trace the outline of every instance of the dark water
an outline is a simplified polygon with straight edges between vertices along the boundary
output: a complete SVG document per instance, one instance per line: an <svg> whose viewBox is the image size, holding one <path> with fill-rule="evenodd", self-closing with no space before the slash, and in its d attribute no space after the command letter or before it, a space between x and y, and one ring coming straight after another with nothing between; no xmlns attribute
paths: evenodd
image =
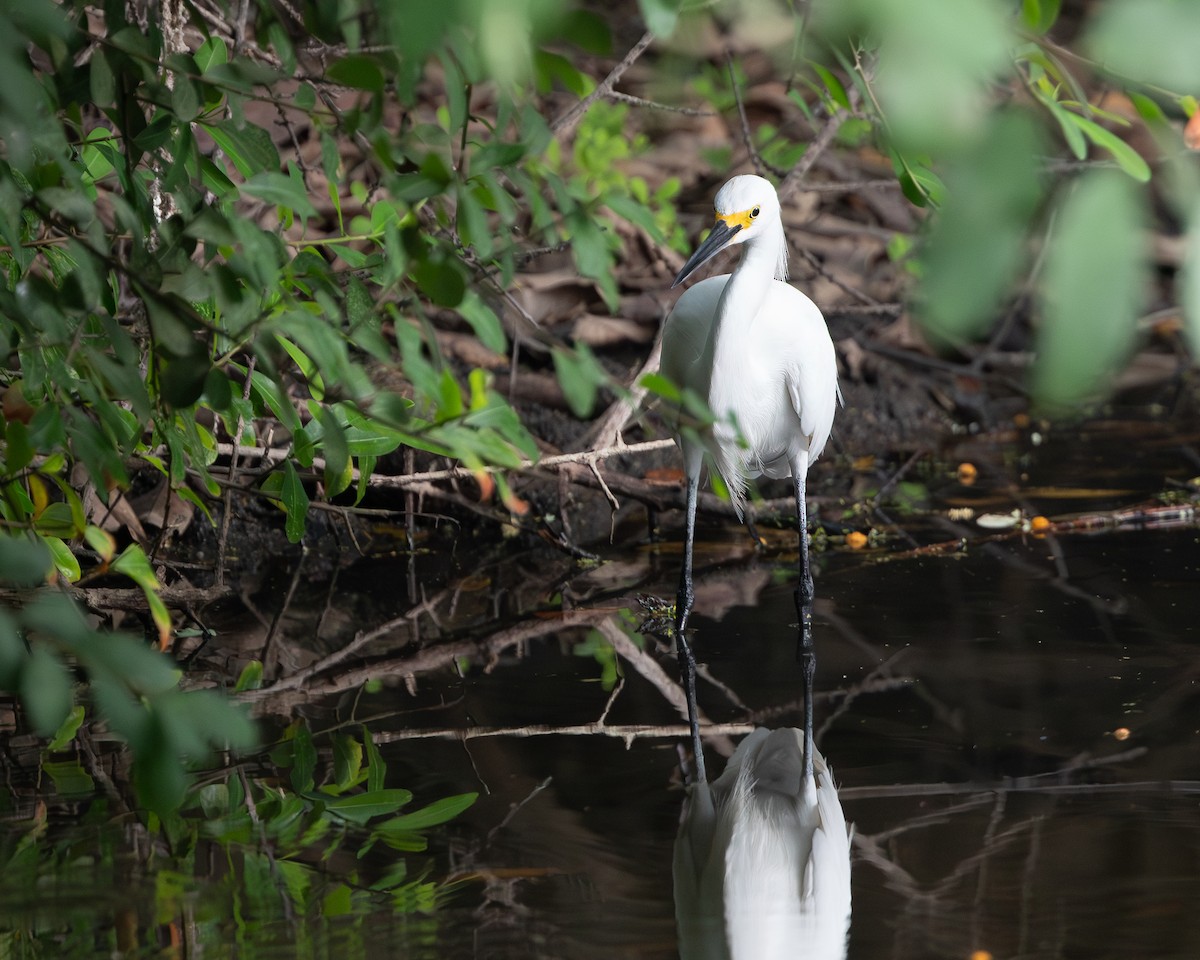
<svg viewBox="0 0 1200 960"><path fill-rule="evenodd" d="M1151 424L1108 423L1070 434L968 442L901 477L907 501L883 504L893 527L874 519L881 546L856 552L834 542L818 558L816 625L819 744L835 771L847 820L855 822L850 958L1196 958L1200 952L1200 662L1196 625L1200 607L1200 532L1189 515L1129 514L1112 523L1114 510L1163 506L1164 492L1187 504L1198 467L1190 438ZM429 852L405 856L412 871L446 885L432 913L360 891L342 915L328 902L291 918L281 912L281 874L261 856L191 855L183 875L177 859L149 856L126 820L98 815L84 836L58 826L58 866L0 876L0 956L109 957L122 923L140 947L127 955L199 957L675 957L670 855L682 800L678 735L620 737L634 725L677 729L681 714L662 689L676 675L669 649L629 627L637 592L671 594L679 544L648 546L628 538L586 570L548 550L518 548L458 557L459 572L439 569L428 595L448 585L420 639L438 642L529 628L527 636L404 681L396 664L418 647L410 631L371 646L383 686L289 705L318 731L349 719L367 719L388 765L388 782L426 799L478 789L480 801L449 827L432 832ZM741 530L707 528L699 548L694 645L710 679L701 683L701 705L713 722L799 723L800 679L795 660L794 549L787 533L768 535L773 548L756 558ZM337 607L348 621L377 621L404 609L402 560L379 560L340 575ZM1045 515L1059 523L1052 535L988 531L950 508ZM331 633L320 583L289 617L300 650ZM313 876L332 887L348 870L381 871L400 855L375 851L363 863L342 852L322 861ZM872 524L841 509L817 474L822 516L865 530ZM591 630L623 633L646 653L615 660ZM29 821L27 795L13 804L11 852ZM888 477L893 465L857 477L859 501ZM709 769L719 771L735 739L711 742ZM954 472L960 458L978 464L979 481L964 487ZM30 930L58 931L53 951L29 939ZM1066 522L1082 515L1099 519L1072 532ZM572 626L557 618L564 605L575 610Z"/></svg>

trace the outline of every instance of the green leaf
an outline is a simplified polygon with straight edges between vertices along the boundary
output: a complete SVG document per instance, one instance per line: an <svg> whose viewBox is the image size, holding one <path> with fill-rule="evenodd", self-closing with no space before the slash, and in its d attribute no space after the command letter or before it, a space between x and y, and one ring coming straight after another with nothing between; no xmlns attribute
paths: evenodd
<svg viewBox="0 0 1200 960"><path fill-rule="evenodd" d="M1127 143L1105 128L1085 117L1068 112L1067 116L1093 143L1111 153L1118 164L1127 174L1140 182L1148 182L1151 176L1151 170L1146 161Z"/></svg>
<svg viewBox="0 0 1200 960"><path fill-rule="evenodd" d="M409 790L395 788L389 789L370 790L365 793L325 800L326 810L347 821L358 824L364 824L374 817L391 814L411 801L412 795Z"/></svg>
<svg viewBox="0 0 1200 960"><path fill-rule="evenodd" d="M362 769L364 751L361 743L354 737L340 734L333 737L334 775L336 785L343 790L356 785L364 775Z"/></svg>
<svg viewBox="0 0 1200 960"><path fill-rule="evenodd" d="M78 758L61 761L43 761L42 770L51 778L56 793L64 797L86 797L95 794L95 781L84 769Z"/></svg>
<svg viewBox="0 0 1200 960"><path fill-rule="evenodd" d="M85 542L106 562L111 562L116 550L116 542L111 533L93 525L88 525L84 531Z"/></svg>
<svg viewBox="0 0 1200 960"><path fill-rule="evenodd" d="M812 67L819 77L834 103L848 111L851 109L849 98L844 86L838 78L829 70L817 62L811 62Z"/></svg>
<svg viewBox="0 0 1200 960"><path fill-rule="evenodd" d="M447 822L460 814L471 806L478 797L478 793L472 792L443 798L415 811L391 819L379 825L376 829L381 832L398 831L418 831Z"/></svg>
<svg viewBox="0 0 1200 960"><path fill-rule="evenodd" d="M49 647L46 642L35 642L21 671L20 690L23 705L33 727L40 736L51 737L65 722L73 705L72 683L66 667L60 659Z"/></svg>
<svg viewBox="0 0 1200 960"><path fill-rule="evenodd" d="M243 176L248 179L263 171L279 172L279 157L269 133L262 128L248 122L238 126L231 120L222 120L217 123L200 123Z"/></svg>
<svg viewBox="0 0 1200 960"><path fill-rule="evenodd" d="M220 36L212 36L200 45L193 57L202 74L206 72L212 67L228 63L229 59L227 44Z"/></svg>
<svg viewBox="0 0 1200 960"><path fill-rule="evenodd" d="M420 261L413 267L412 274L420 290L436 305L449 308L457 307L463 300L466 289L466 283L462 273L453 263L445 260L427 260Z"/></svg>
<svg viewBox="0 0 1200 960"><path fill-rule="evenodd" d="M244 192L290 210L304 219L317 216L317 212L310 200L305 186L297 171L293 167L290 175L269 171L260 172L249 178L243 185Z"/></svg>
<svg viewBox="0 0 1200 960"><path fill-rule="evenodd" d="M20 670L27 657L25 641L14 618L7 612L0 608L0 689L11 691L17 687Z"/></svg>
<svg viewBox="0 0 1200 960"><path fill-rule="evenodd" d="M47 544L41 539L32 539L0 533L0 581L16 586L36 586L44 582L53 565L53 557Z"/></svg>
<svg viewBox="0 0 1200 960"><path fill-rule="evenodd" d="M156 592L160 586L159 582L142 547L137 544L130 544L110 566L113 571L127 576L140 586L145 592Z"/></svg>
<svg viewBox="0 0 1200 960"><path fill-rule="evenodd" d="M1181 94L1200 88L1200 58L1196 54L1196 37L1200 35L1200 4L1183 0L1139 0L1135 3L1108 3L1099 7L1084 40L1085 47L1105 69L1140 82L1151 82Z"/></svg>
<svg viewBox="0 0 1200 960"><path fill-rule="evenodd" d="M923 328L938 340L956 346L984 335L1002 308L1007 292L1025 257L1028 226L1042 199L1038 157L1043 153L1037 129L1028 115L1009 112L998 114L990 124L986 135L968 150L955 157L946 172L946 198L934 221L921 256L921 295L925 308L918 315Z"/></svg>
<svg viewBox="0 0 1200 960"><path fill-rule="evenodd" d="M116 102L116 84L113 71L103 48L94 49L89 68L90 90L92 101L99 107L110 107Z"/></svg>
<svg viewBox="0 0 1200 960"><path fill-rule="evenodd" d="M1143 300L1147 283L1143 201L1129 180L1110 172L1098 171L1086 174L1060 206L1053 235L1049 238L1042 290L1042 319L1037 338L1037 357L1033 371L1033 393L1037 402L1052 409L1066 409L1109 389L1114 374L1133 344L1138 313Z"/></svg>
<svg viewBox="0 0 1200 960"><path fill-rule="evenodd" d="M657 38L668 38L674 31L679 17L680 0L639 0L639 7L643 18L648 28Z"/></svg>
<svg viewBox="0 0 1200 960"><path fill-rule="evenodd" d="M489 349L499 354L505 354L508 349L508 342L499 317L483 300L475 290L467 290L462 301L457 308L458 313L466 320L482 344Z"/></svg>
<svg viewBox="0 0 1200 960"><path fill-rule="evenodd" d="M54 567L58 574L72 583L78 580L81 575L81 570L78 562L67 545L61 538L54 536L43 536L39 534L42 541L49 549Z"/></svg>
<svg viewBox="0 0 1200 960"><path fill-rule="evenodd" d="M352 54L335 61L326 72L327 79L345 86L377 93L383 92L385 82L383 73L374 57L362 54Z"/></svg>
<svg viewBox="0 0 1200 960"><path fill-rule="evenodd" d="M287 515L285 530L288 540L293 543L299 543L305 534L307 512L310 501L302 483L291 462L287 461L283 468L283 482L281 490L281 501Z"/></svg>
<svg viewBox="0 0 1200 960"><path fill-rule="evenodd" d="M557 378L572 413L583 420L591 416L599 385L608 381L607 377L586 345L579 343L574 352L564 349L554 349L553 357Z"/></svg>
<svg viewBox="0 0 1200 960"><path fill-rule="evenodd" d="M334 412L326 406L316 405L316 416L323 430L322 447L326 462L324 476L326 498L333 498L348 488L353 479L346 435Z"/></svg>
<svg viewBox="0 0 1200 960"><path fill-rule="evenodd" d="M368 773L367 784L368 792L378 792L384 788L386 773L386 765L381 756L368 728L364 726L361 728Z"/></svg>
<svg viewBox="0 0 1200 960"><path fill-rule="evenodd" d="M1176 280L1179 301L1183 306L1185 325L1184 330L1194 358L1200 356L1200 201L1194 201L1192 208L1189 223L1185 256L1182 268Z"/></svg>
<svg viewBox="0 0 1200 960"><path fill-rule="evenodd" d="M293 751L293 760L291 778L293 789L302 794L312 791L314 784L314 774L317 762L317 754L310 730L301 720L297 723L292 741Z"/></svg>
<svg viewBox="0 0 1200 960"><path fill-rule="evenodd" d="M74 738L85 717L85 710L83 706L77 704L72 707L67 716L56 732L50 743L46 747L47 752L53 753L64 750Z"/></svg>
<svg viewBox="0 0 1200 960"><path fill-rule="evenodd" d="M263 663L259 660L250 660L243 668L234 687L235 694L249 690L256 690L261 688L263 677Z"/></svg>

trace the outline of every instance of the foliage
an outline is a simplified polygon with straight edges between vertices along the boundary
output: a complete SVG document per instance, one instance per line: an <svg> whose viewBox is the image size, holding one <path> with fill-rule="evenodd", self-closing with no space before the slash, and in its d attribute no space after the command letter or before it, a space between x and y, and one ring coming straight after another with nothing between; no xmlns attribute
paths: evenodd
<svg viewBox="0 0 1200 960"><path fill-rule="evenodd" d="M826 80L826 63L847 70L912 202L933 207L919 263L918 319L942 348L963 348L988 333L1015 287L1033 286L1037 362L1030 381L1032 395L1046 412L1065 412L1106 393L1135 342L1136 323L1150 285L1144 227L1151 190L1163 191L1177 220L1189 225L1191 258L1200 243L1195 170L1168 118L1192 115L1200 76L1188 39L1197 14L1189 4L1112 2L1097 9L1074 49L1063 49L1050 36L1061 14L1059 0L1026 0L1019 8L993 0L963 0L949 16L937 0L830 0L817 5L813 69ZM1185 308L1193 349L1200 345L1194 268L1180 273L1177 297ZM1101 101L1087 92L1092 71L1124 93ZM1129 140L1142 126L1157 148L1135 147ZM1040 274L1035 253L1044 243L1050 253ZM845 105L835 84L825 82L831 102ZM1056 188L1053 175L1066 170L1068 181ZM1103 175L1096 168L1115 167L1121 175Z"/></svg>
<svg viewBox="0 0 1200 960"><path fill-rule="evenodd" d="M31 728L51 740L50 748L57 752L68 747L84 719L85 710L77 701L73 668L81 669L88 678L88 702L114 735L130 745L134 753L133 776L140 801L150 810L171 811L183 801L188 782L187 765L207 760L214 750L245 749L256 743L253 727L243 711L212 691L180 691L180 672L171 660L131 636L95 631L67 597L44 590L18 611L0 611L0 688L18 692ZM10 539L0 551L0 579L10 579L13 570L38 571L46 566L46 552L40 544ZM46 770L60 787L73 794L90 785L90 778L78 765L59 762Z"/></svg>
<svg viewBox="0 0 1200 960"><path fill-rule="evenodd" d="M332 760L322 768L314 738L302 724L294 724L272 755L280 763L268 777L243 776L235 769L210 780L194 792L180 811L164 816L162 827L169 844L146 863L133 866L127 849L129 826L116 821L105 799L92 799L76 824L64 825L41 804L29 821L14 821L0 836L0 890L10 908L0 934L0 953L24 956L41 946L60 957L95 956L99 945L123 954L155 945L156 925L187 922L191 947L227 948L234 917L238 946L248 956L277 955L281 918L303 918L303 929L287 925L299 944L311 935L321 945L330 935L319 932L322 924L372 915L386 921L432 913L449 889L404 855L426 849L428 831L456 817L476 799L474 793L445 797L408 812L399 812L413 800L410 791L386 787L387 768L367 730L360 738L343 732L330 737ZM52 890L69 876L71 889L123 890L123 908L139 913L148 930L112 928L111 908L102 897L85 898L95 914L67 924L65 918L86 912L74 903L41 902L27 917L19 907L31 890ZM356 945L343 930L338 942L344 956L373 956L369 936ZM349 870L329 862L350 845L356 853ZM374 845L390 851L381 856L369 856ZM151 883L136 874L139 868L150 873ZM137 909L140 899L150 899L147 909ZM87 933L77 941L74 930Z"/></svg>

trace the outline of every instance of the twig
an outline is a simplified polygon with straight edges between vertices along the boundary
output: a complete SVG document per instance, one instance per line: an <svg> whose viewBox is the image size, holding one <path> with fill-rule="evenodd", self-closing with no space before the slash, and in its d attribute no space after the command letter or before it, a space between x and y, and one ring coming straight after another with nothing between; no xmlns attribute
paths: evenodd
<svg viewBox="0 0 1200 960"><path fill-rule="evenodd" d="M630 104L636 106L681 114L691 116L706 117L718 115L713 111L661 103L617 91L609 91L606 95L606 99Z"/></svg>
<svg viewBox="0 0 1200 960"><path fill-rule="evenodd" d="M556 455L536 461L523 459L517 468L508 468L484 466L482 472L492 473L507 469L529 469L543 467L555 467L568 464L589 464L614 456L636 455L671 448L675 442L669 438L626 445L620 444L595 450ZM480 471L459 467L397 476L371 474L368 481L370 486L386 488L415 486L438 481L473 478ZM280 463L290 458L291 450L283 448L264 449L248 446L238 446L241 455L257 457L272 463ZM232 444L218 443L217 448L218 455L232 455ZM325 465L322 458L314 458L312 469L322 471ZM354 468L352 478L357 481L361 474Z"/></svg>
<svg viewBox="0 0 1200 960"><path fill-rule="evenodd" d="M742 138L757 174L761 176L766 172L765 164L754 145L748 119L734 69L734 63L731 51L727 49L726 54L727 68L741 127Z"/></svg>
<svg viewBox="0 0 1200 960"><path fill-rule="evenodd" d="M860 96L857 86L851 86L847 93L847 97L850 104L851 110L839 107L828 117L824 125L809 144L803 155L783 180L778 189L779 196L782 201L798 188L819 157L830 144L844 120L857 106Z"/></svg>
<svg viewBox="0 0 1200 960"><path fill-rule="evenodd" d="M864 304L876 308L880 306L879 302L867 294L851 286L829 272L819 260L808 249L800 249L800 255L816 273L839 288L859 302L859 304Z"/></svg>
<svg viewBox="0 0 1200 960"><path fill-rule="evenodd" d="M476 726L463 728L405 729L375 733L372 737L377 744L420 739L466 740L498 737L524 738L546 736L605 736L623 740L627 747L639 739L673 739L690 737L690 730L686 723L617 725L603 724L597 722L561 725L537 724L508 727L490 727ZM751 723L702 723L700 732L705 738L744 736L754 731L755 725Z"/></svg>
<svg viewBox="0 0 1200 960"><path fill-rule="evenodd" d="M615 85L628 69L649 46L654 38L653 33L647 31L621 61L594 90L551 124L551 132L557 136L571 130L595 101L611 94Z"/></svg>
<svg viewBox="0 0 1200 960"><path fill-rule="evenodd" d="M228 473L229 484L225 487L222 519L218 543L215 577L217 586L224 584L227 543L232 514L232 496L237 472L241 439L245 428L244 415L239 411L236 429L236 434L231 445ZM243 402L249 401L251 386L257 357L252 353L248 361L243 389Z"/></svg>
<svg viewBox="0 0 1200 960"><path fill-rule="evenodd" d="M505 828L524 807L553 782L553 776L548 776L539 784L535 786L525 798L511 806L509 811L502 821L490 830L486 837L486 843L490 844L497 833Z"/></svg>
<svg viewBox="0 0 1200 960"><path fill-rule="evenodd" d="M304 562L308 551L306 546L302 546L302 550L292 577L288 590L280 607L272 619L260 658L263 665L264 676L273 676L277 665L277 640L279 633L278 627L283 617L286 613L294 596L299 583Z"/></svg>

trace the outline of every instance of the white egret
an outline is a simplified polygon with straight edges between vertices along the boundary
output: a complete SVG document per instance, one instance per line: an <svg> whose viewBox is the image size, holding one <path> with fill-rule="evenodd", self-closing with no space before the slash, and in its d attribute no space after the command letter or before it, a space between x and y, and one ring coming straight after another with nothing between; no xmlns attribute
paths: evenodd
<svg viewBox="0 0 1200 960"><path fill-rule="evenodd" d="M768 960L803 957L807 960L840 960L845 957L851 909L850 837L828 764L819 753L814 753L814 774L805 777L801 730L788 728L771 731L760 728L740 743L721 776L711 785L701 781L692 786L674 849L673 878L681 960Z"/></svg>
<svg viewBox="0 0 1200 960"><path fill-rule="evenodd" d="M805 491L808 468L825 447L840 397L834 348L822 314L808 297L786 283L788 251L775 187L762 177L746 175L730 179L715 196L715 226L675 278L674 287L720 251L742 243L745 251L733 274L711 277L694 285L680 297L667 321L663 336L661 371L671 382L704 400L715 417L712 427L701 435L682 433L677 438L685 460L686 496L685 550L676 607L676 641L686 685L694 683L695 664L685 633L693 599L692 562L697 494L705 452L709 454L741 517L748 477L793 478L800 540L800 582L795 595L800 622L800 655L808 691L815 664L811 640L813 586L809 564ZM694 737L697 768L703 780L703 762L698 736ZM811 697L806 697L805 727L811 732ZM805 742L805 757L811 753L811 735ZM811 760L804 761L811 776Z"/></svg>

